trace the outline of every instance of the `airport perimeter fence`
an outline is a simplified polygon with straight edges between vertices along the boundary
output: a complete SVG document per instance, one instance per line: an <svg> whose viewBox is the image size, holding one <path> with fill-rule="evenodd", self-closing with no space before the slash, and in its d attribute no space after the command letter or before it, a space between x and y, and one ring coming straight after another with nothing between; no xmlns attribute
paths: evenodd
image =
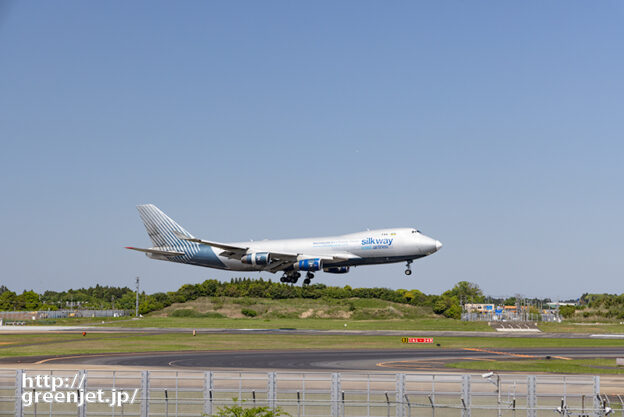
<svg viewBox="0 0 624 417"><path fill-rule="evenodd" d="M292 416L318 417L323 416L478 417L596 416L624 416L624 386L621 394L601 395L599 376L560 376L424 374L400 373L363 373L184 371L122 371L86 370L75 371L59 370L0 370L0 416L109 416L172 417L214 415L223 407L232 405L278 407ZM55 392L76 392L75 398L84 399L91 393L101 389L103 401L77 405L71 403L34 401L38 393L51 390L31 387L28 379L38 376L60 379L65 384ZM113 406L104 402L114 394L118 400L122 394L135 400ZM84 387L80 393L74 387Z"/></svg>
<svg viewBox="0 0 624 417"><path fill-rule="evenodd" d="M14 322L30 322L35 320L56 319L72 317L94 318L95 317L102 318L123 317L129 315L129 311L116 309L117 310L97 310L75 309L68 310L50 310L28 311L0 311L0 318L7 324Z"/></svg>
<svg viewBox="0 0 624 417"><path fill-rule="evenodd" d="M463 312L461 315L461 321L477 321L500 322L561 322L561 318L557 312L553 312L533 314L519 313L504 311L500 314L490 311L488 312Z"/></svg>

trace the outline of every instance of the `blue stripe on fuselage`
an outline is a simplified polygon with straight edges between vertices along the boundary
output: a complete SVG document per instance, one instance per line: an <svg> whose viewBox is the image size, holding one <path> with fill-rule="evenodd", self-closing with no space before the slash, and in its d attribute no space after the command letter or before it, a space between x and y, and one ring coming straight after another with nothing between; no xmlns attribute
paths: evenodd
<svg viewBox="0 0 624 417"><path fill-rule="evenodd" d="M219 259L210 246L204 245L200 245L198 250L186 263L202 266L225 269L226 267Z"/></svg>

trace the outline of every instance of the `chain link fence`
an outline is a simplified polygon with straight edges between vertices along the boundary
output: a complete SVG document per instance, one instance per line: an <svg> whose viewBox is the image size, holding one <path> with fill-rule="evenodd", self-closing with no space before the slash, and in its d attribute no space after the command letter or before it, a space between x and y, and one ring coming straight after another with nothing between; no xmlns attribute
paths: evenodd
<svg viewBox="0 0 624 417"><path fill-rule="evenodd" d="M0 370L0 416L142 416L211 416L223 407L233 405L279 407L292 416L349 416L512 417L521 416L534 417L559 415L572 416L624 416L624 394L606 396L600 394L600 376L586 376L463 375L451 374L274 372L160 371L45 370ZM44 394L52 389L36 387L37 375L42 383L47 375L49 382L55 378L64 384L55 393L74 394L74 402L44 401ZM89 395L99 390L102 401L85 402ZM112 405L105 401L121 397L129 400ZM41 401L35 403L38 394Z"/></svg>

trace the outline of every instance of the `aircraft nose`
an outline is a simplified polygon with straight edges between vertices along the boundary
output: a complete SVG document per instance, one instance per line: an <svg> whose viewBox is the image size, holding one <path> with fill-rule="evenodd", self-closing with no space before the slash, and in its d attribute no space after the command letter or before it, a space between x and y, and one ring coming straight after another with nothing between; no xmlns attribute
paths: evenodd
<svg viewBox="0 0 624 417"><path fill-rule="evenodd" d="M443 245L439 240L436 240L435 244L436 250L437 251L441 249Z"/></svg>

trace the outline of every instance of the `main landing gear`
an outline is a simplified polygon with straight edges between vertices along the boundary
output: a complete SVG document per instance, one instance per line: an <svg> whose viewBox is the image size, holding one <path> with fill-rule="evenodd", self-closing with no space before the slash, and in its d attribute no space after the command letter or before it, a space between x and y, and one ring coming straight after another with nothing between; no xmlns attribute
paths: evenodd
<svg viewBox="0 0 624 417"><path fill-rule="evenodd" d="M406 262L406 266L405 275L411 275L412 271L411 270L410 264L414 261L413 260L409 260Z"/></svg>
<svg viewBox="0 0 624 417"><path fill-rule="evenodd" d="M298 280L301 276L301 272L292 271L287 273L286 273L280 278L280 282L285 283L297 283ZM309 285L314 277L314 274L311 272L307 272L306 277L303 282L304 285Z"/></svg>
<svg viewBox="0 0 624 417"><path fill-rule="evenodd" d="M298 279L302 276L299 272L295 272L291 273L285 273L279 280L283 283L297 283Z"/></svg>

